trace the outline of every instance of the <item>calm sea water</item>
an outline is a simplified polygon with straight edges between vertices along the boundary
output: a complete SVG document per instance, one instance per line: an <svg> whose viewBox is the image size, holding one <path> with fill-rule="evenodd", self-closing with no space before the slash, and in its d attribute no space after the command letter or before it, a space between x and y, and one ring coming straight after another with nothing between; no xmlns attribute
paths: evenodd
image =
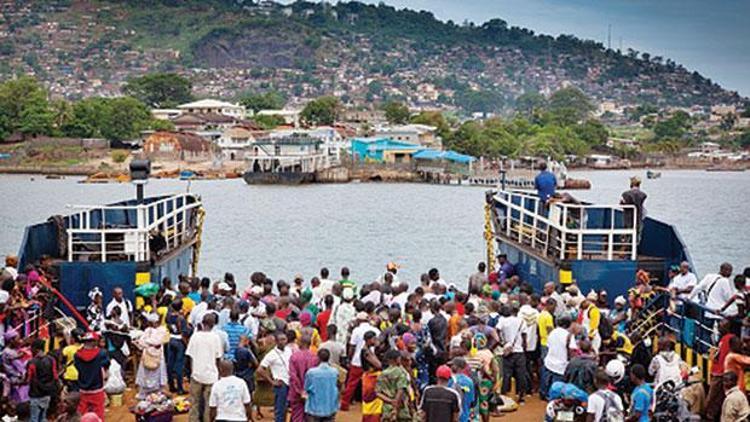
<svg viewBox="0 0 750 422"><path fill-rule="evenodd" d="M240 180L194 181L189 188L202 196L207 213L199 272L213 278L228 271L244 281L252 271L262 271L277 279L290 279L296 272L310 278L324 265L337 275L341 266L349 266L355 280L369 281L381 274L387 262L394 261L402 266L401 278L414 283L431 267L439 267L444 279L462 284L485 254L483 238L483 188L416 184L370 184L314 185L298 187L272 186L249 186ZM643 189L650 195L646 204L648 215L676 225L690 249L699 274L714 270L721 261L729 261L739 268L750 265L747 242L750 237L747 212L750 207L750 173L711 173L696 171L669 171L659 180L644 180ZM48 180L38 176L0 176L0 197L4 198L0 212L0 254L17 253L25 225L46 220L49 215L66 213L66 204L100 204L117 201L134 195L134 188L128 184L85 185L77 183L78 179ZM599 203L616 203L633 172L587 172L574 175L592 180L593 190L572 192L578 197ZM153 180L145 187L148 194L186 191L187 182L172 180Z"/></svg>

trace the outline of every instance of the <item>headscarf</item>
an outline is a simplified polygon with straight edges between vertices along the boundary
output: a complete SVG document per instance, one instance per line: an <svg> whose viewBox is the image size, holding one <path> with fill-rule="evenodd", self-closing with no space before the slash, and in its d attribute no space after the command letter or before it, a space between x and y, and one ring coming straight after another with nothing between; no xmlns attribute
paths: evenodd
<svg viewBox="0 0 750 422"><path fill-rule="evenodd" d="M309 303L311 300L313 295L312 291L308 288L303 291L300 296L302 303Z"/></svg>
<svg viewBox="0 0 750 422"><path fill-rule="evenodd" d="M299 321L303 327L306 327L311 325L312 321L312 314L308 311L303 311L299 316Z"/></svg>
<svg viewBox="0 0 750 422"><path fill-rule="evenodd" d="M405 345L409 345L413 344L417 342L416 336L413 334L408 332L403 334L402 339Z"/></svg>
<svg viewBox="0 0 750 422"><path fill-rule="evenodd" d="M489 284L485 284L482 288L482 294L486 296L490 296L493 294L493 290L491 285Z"/></svg>
<svg viewBox="0 0 750 422"><path fill-rule="evenodd" d="M98 287L94 287L88 292L88 296L89 298L92 302L94 301L96 296L103 296L102 292L101 291Z"/></svg>

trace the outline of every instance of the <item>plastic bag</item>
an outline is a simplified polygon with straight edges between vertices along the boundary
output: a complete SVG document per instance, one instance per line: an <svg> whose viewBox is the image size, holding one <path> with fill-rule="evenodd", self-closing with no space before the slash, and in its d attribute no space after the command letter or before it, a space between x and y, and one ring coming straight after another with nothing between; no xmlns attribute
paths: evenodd
<svg viewBox="0 0 750 422"><path fill-rule="evenodd" d="M109 370L109 376L105 385L104 389L107 394L122 394L125 390L127 386L123 378L122 373L121 367L116 360L111 360Z"/></svg>
<svg viewBox="0 0 750 422"><path fill-rule="evenodd" d="M553 383L548 393L548 399L551 401L559 398L574 399L580 402L587 402L588 394L575 385L558 381Z"/></svg>
<svg viewBox="0 0 750 422"><path fill-rule="evenodd" d="M145 297L149 297L153 296L157 294L159 290L159 285L155 283L147 283L142 285L135 288L134 293L139 296Z"/></svg>

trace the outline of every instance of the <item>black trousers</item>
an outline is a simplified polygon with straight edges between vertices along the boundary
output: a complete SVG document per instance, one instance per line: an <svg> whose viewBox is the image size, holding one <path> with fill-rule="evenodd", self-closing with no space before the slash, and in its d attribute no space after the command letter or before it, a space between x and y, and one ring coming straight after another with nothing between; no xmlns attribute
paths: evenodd
<svg viewBox="0 0 750 422"><path fill-rule="evenodd" d="M519 399L523 397L527 392L527 384L528 376L526 364L526 358L524 353L511 353L511 354L503 357L503 376L502 393L507 394L511 386L511 378L515 378L516 389Z"/></svg>

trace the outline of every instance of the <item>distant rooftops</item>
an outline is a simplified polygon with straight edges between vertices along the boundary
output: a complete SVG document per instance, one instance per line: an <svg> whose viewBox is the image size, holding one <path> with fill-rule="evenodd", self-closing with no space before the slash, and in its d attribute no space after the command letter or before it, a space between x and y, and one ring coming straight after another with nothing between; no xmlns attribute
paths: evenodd
<svg viewBox="0 0 750 422"><path fill-rule="evenodd" d="M200 100L184 104L177 106L178 109L198 109L231 108L236 108L245 109L242 106L223 101L212 99L203 99Z"/></svg>

